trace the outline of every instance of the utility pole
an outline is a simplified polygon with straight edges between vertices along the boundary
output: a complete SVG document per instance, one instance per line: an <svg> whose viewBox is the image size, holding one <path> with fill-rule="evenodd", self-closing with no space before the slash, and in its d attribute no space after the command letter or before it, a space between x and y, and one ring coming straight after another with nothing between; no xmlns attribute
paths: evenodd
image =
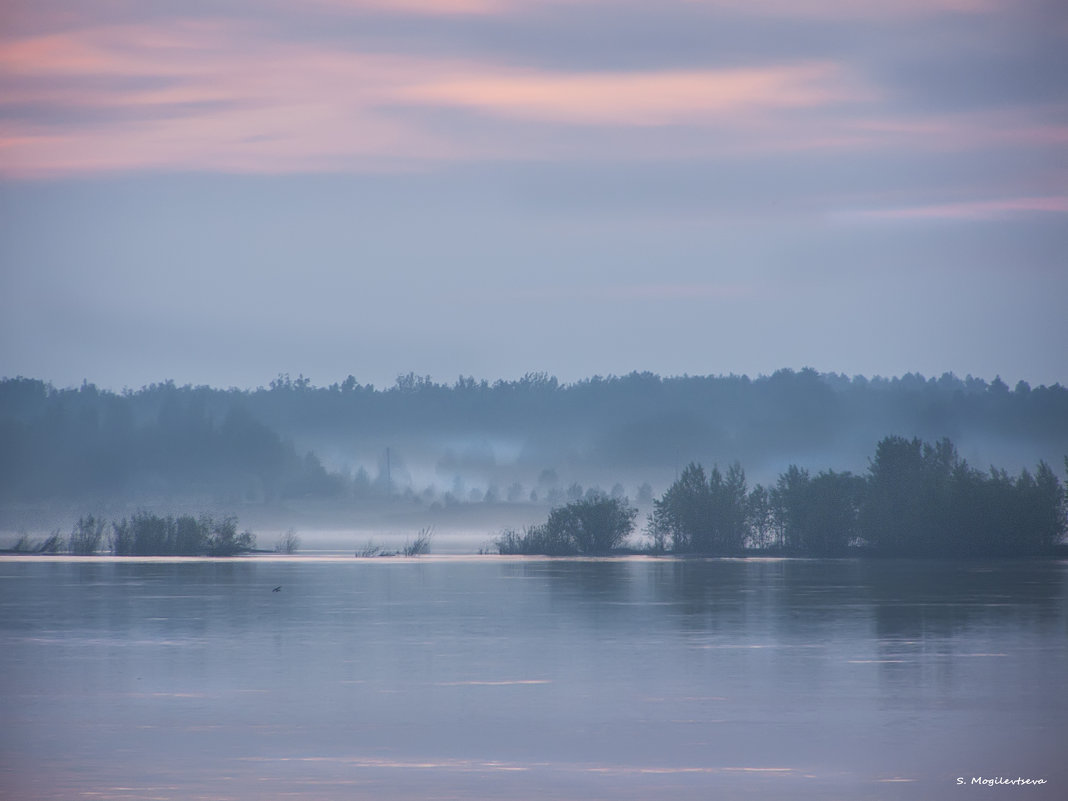
<svg viewBox="0 0 1068 801"><path fill-rule="evenodd" d="M387 445L386 451L387 483L387 497L391 497L392 493L391 472L391 468L390 449Z"/></svg>

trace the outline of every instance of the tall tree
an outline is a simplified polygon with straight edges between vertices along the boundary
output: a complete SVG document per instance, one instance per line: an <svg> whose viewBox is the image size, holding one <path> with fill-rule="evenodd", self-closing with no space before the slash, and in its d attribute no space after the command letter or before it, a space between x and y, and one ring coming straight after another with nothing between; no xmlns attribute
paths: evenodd
<svg viewBox="0 0 1068 801"><path fill-rule="evenodd" d="M668 533L673 551L682 553L704 551L710 546L713 511L712 492L704 469L700 464L690 463L659 500L654 501L654 526Z"/></svg>

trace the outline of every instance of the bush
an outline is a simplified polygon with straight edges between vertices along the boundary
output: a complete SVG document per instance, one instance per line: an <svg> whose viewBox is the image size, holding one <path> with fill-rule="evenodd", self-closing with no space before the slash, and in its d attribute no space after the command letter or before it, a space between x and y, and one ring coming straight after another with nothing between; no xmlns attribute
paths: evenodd
<svg viewBox="0 0 1068 801"><path fill-rule="evenodd" d="M577 554L596 555L607 554L622 546L632 530L637 510L629 506L626 498L612 498L598 492L552 510L546 523L528 527L521 533L511 529L503 531L493 544L501 555L535 555L564 556Z"/></svg>
<svg viewBox="0 0 1068 801"><path fill-rule="evenodd" d="M432 536L432 530L429 526L421 530L414 541L406 542L402 550L403 555L406 557L428 554L430 550L430 543Z"/></svg>
<svg viewBox="0 0 1068 801"><path fill-rule="evenodd" d="M134 536L133 525L125 518L120 522L111 521L111 534L109 538L109 545L113 554L118 555L132 555L134 552Z"/></svg>
<svg viewBox="0 0 1068 801"><path fill-rule="evenodd" d="M36 547L36 552L46 554L57 554L64 550L65 542L63 538L58 531L54 531L52 534Z"/></svg>
<svg viewBox="0 0 1068 801"><path fill-rule="evenodd" d="M241 553L248 553L255 549L255 536L247 531L237 534L237 519L233 517L228 517L216 524L211 518L202 518L202 525L211 530L208 540L208 554L212 556L231 556Z"/></svg>
<svg viewBox="0 0 1068 801"><path fill-rule="evenodd" d="M521 534L513 529L506 530L493 542L500 555L539 555L564 556L577 554L578 552L573 542L565 536L561 536L558 532L551 532L546 524L527 527Z"/></svg>
<svg viewBox="0 0 1068 801"><path fill-rule="evenodd" d="M16 542L10 550L11 552L21 554L55 554L61 552L64 548L65 543L63 538L59 535L58 531L54 531L49 537L40 542L32 541L27 534L21 534Z"/></svg>
<svg viewBox="0 0 1068 801"><path fill-rule="evenodd" d="M575 501L551 511L546 525L548 538L552 544L568 541L577 552L590 555L606 554L621 546L632 530L637 510L628 506L626 499L615 499L600 493Z"/></svg>
<svg viewBox="0 0 1068 801"><path fill-rule="evenodd" d="M300 538L293 529L288 529L276 545L274 549L276 553L285 554L293 554L297 552L300 546L301 542Z"/></svg>
<svg viewBox="0 0 1068 801"><path fill-rule="evenodd" d="M99 549L103 541L105 524L103 520L98 520L91 515L79 519L73 528L69 540L68 549L71 554L78 555L92 555Z"/></svg>
<svg viewBox="0 0 1068 801"><path fill-rule="evenodd" d="M195 518L189 515L164 517L146 512L142 512L112 525L111 547L115 555L164 556L176 555L185 556L231 556L252 551L255 547L255 536L248 531L238 534L236 517L227 517L218 522L208 515Z"/></svg>

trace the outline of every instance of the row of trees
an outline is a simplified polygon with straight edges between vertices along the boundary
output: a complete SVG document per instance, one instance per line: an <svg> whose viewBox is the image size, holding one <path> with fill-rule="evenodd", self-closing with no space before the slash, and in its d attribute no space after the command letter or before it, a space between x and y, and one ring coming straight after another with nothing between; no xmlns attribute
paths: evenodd
<svg viewBox="0 0 1068 801"><path fill-rule="evenodd" d="M888 380L802 371L780 370L769 376L660 376L650 373L592 378L566 385L542 373L494 383L462 377L451 385L408 374L386 389L362 384L352 377L328 386L315 386L306 378L281 376L267 388L248 390L156 384L134 391L110 392L89 384L63 389L29 378L0 379L0 502L112 494L134 499L177 493L209 494L220 501L261 501L288 497L374 494L373 477L357 472L389 447L403 455L413 475L433 470L446 481L456 474L472 485L506 488L518 479L529 482L546 465L567 466L570 478L600 479L610 470L657 481L699 453L730 453L763 474L816 454L859 472L877 439L889 430L933 440L947 434L976 458L1017 468L1037 457L1053 460L1068 450L1068 388L966 378L908 375ZM353 466L347 490L343 476L326 472L311 450L328 464ZM472 446L451 454L457 441ZM469 489L453 499L468 501Z"/></svg>
<svg viewBox="0 0 1068 801"><path fill-rule="evenodd" d="M1016 478L996 468L984 473L969 466L957 453L950 440L943 440L934 445L892 436L879 443L858 509L859 532L872 548L888 554L945 555L951 554L1028 555L1047 553L1060 542L1065 532L1066 498L1056 473L1042 461L1033 473L1024 469Z"/></svg>
<svg viewBox="0 0 1068 801"><path fill-rule="evenodd" d="M655 550L660 552L738 554L751 550L822 555L837 555L858 544L861 538L858 516L864 496L866 479L847 472L824 471L813 477L808 471L791 465L770 488L759 485L748 491L745 473L738 463L732 464L724 475L715 466L709 475L700 464L691 463L661 498L656 501L647 527Z"/></svg>
<svg viewBox="0 0 1068 801"><path fill-rule="evenodd" d="M912 373L893 378L849 376L806 369L784 369L756 378L740 375L662 377L650 372L634 372L621 376L596 376L567 385L544 373L530 373L515 381L489 381L460 376L452 385L410 373L399 377L391 388L360 384L353 376L328 386L316 386L304 377L281 376L268 387L246 395L262 419L285 428L294 421L327 425L332 429L365 423L384 429L398 422L405 428L414 416L436 428L449 429L478 419L497 431L548 414L557 424L578 422L588 432L597 419L615 424L654 420L669 427L671 420L687 422L697 419L713 428L722 424L749 437L804 439L865 422L889 430L946 431L947 421L955 430L976 427L1005 434L1044 437L1056 430L1062 438L1068 431L1068 389L1059 385L1033 387L1021 380L1012 388L1000 379L961 378L949 373L934 378ZM694 436L692 427L684 426L686 435Z"/></svg>
<svg viewBox="0 0 1068 801"><path fill-rule="evenodd" d="M93 555L105 550L119 556L233 556L254 551L256 547L255 535L248 531L238 533L236 517L217 519L210 516L173 515L163 516L142 511L129 518L109 522L91 515L79 519L66 540L57 531L40 543L32 545L24 535L11 550L20 553L70 553L76 555ZM299 540L291 531L283 539L279 549L289 553L296 550Z"/></svg>
<svg viewBox="0 0 1068 801"><path fill-rule="evenodd" d="M880 440L866 476L827 470L814 475L792 464L771 487L748 488L744 470L737 462L723 472L691 463L655 504L647 525L652 551L686 554L741 555L754 552L835 557L860 552L889 556L1032 556L1052 553L1065 536L1068 496L1055 473L1045 462L1014 477L995 467L985 473L970 467L947 438L934 444L893 435ZM632 532L636 513L625 500L602 495L573 502L552 511L547 522L520 533L507 531L496 543L500 553L603 554L620 547Z"/></svg>
<svg viewBox="0 0 1068 801"><path fill-rule="evenodd" d="M983 472L970 467L947 438L934 443L894 436L880 440L866 476L824 470L814 476L792 464L769 489L759 485L747 492L744 471L736 463L723 476L715 467L707 478L701 465L692 464L655 505L649 527L656 547L681 552L735 554L754 549L787 553L836 556L858 548L882 555L915 556L1018 556L1050 553L1065 534L1066 496L1054 471L1042 461L1033 473L1025 469L1015 478L996 468Z"/></svg>

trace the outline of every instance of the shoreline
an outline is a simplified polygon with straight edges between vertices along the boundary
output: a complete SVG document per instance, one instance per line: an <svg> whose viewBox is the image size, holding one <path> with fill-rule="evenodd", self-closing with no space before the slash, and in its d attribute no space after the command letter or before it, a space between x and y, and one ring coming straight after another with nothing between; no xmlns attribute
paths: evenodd
<svg viewBox="0 0 1068 801"><path fill-rule="evenodd" d="M260 553L231 556L156 556L140 555L122 556L111 554L87 555L26 553L0 553L0 563L37 562L58 563L142 564L220 563L311 563L398 564L482 562L615 562L658 562L675 563L698 562L854 562L867 563L908 562L965 564L976 563L1068 562L1068 555L1001 557L982 556L978 557L873 556L867 555L841 556L771 555L722 556L687 554L655 554L627 553L596 556L588 555L573 555L557 556L530 554L465 553L445 554L423 554L412 556L398 554L364 557L334 550L315 553L293 554Z"/></svg>

